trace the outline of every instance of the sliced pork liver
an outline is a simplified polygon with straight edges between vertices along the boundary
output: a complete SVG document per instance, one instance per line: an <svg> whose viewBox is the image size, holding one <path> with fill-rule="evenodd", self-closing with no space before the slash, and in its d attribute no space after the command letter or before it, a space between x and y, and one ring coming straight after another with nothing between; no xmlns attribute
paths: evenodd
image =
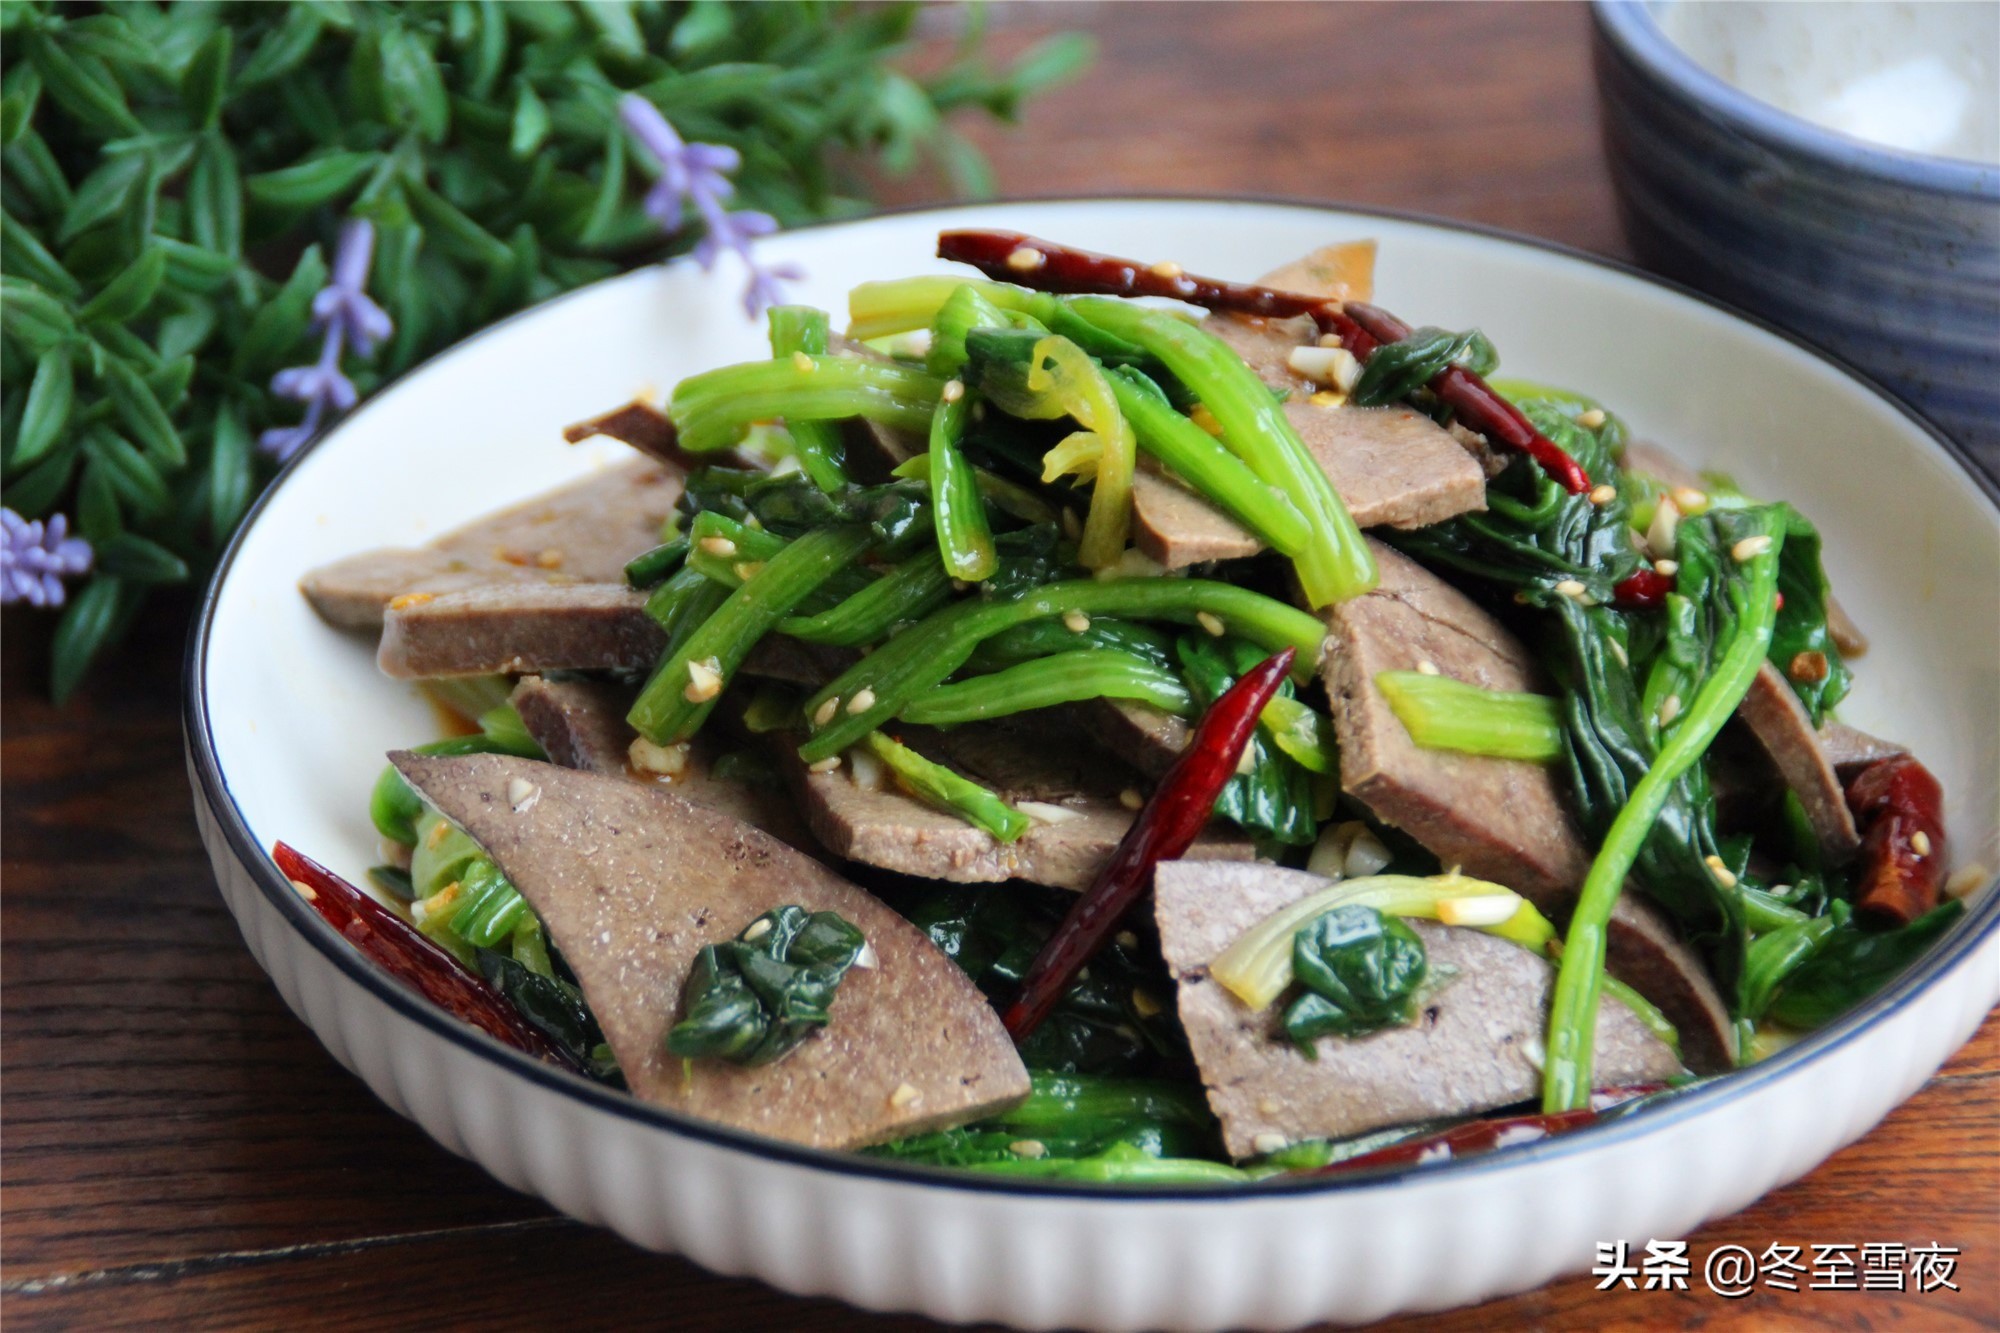
<svg viewBox="0 0 2000 1333"><path fill-rule="evenodd" d="M1860 838L1834 763L1822 748L1820 736L1792 687L1772 664L1765 662L1739 707L1738 714L1775 764L1787 787L1798 796L1812 825L1822 853L1831 864L1843 864L1859 850Z"/></svg>
<svg viewBox="0 0 2000 1333"><path fill-rule="evenodd" d="M1002 843L954 815L924 803L885 780L880 787L860 785L851 763L826 773L809 773L787 746L782 756L804 803L807 820L822 842L837 856L901 873L963 883L998 882L1016 878L1077 891L1087 887L1129 828L1134 814L1119 802L1118 794L1139 779L1093 753L1088 746L1052 746L1045 730L1038 736L1023 724L990 723L965 726L947 733L908 728L902 739L921 752L992 788L1010 802L1038 802L1063 812L1054 822L1037 817L1031 830L1013 843ZM1255 853L1249 839L1220 823L1198 839L1190 856L1248 859Z"/></svg>
<svg viewBox="0 0 2000 1333"><path fill-rule="evenodd" d="M716 1122L814 1147L848 1149L975 1119L1018 1101L1029 1090L1028 1076L992 1009L959 968L907 922L866 893L752 827L655 788L506 756L422 757L404 752L391 758L410 783L485 849L534 908L576 975L633 1092L644 1100ZM750 1069L711 1059L686 1063L664 1051L664 1035L679 1016L681 988L698 949L732 937L759 915L784 904L837 912L857 927L875 951L875 967L852 969L834 997L830 1024L779 1062Z"/></svg>
<svg viewBox="0 0 2000 1333"><path fill-rule="evenodd" d="M1907 748L1897 743L1881 739L1839 722L1829 722L1819 732L1819 741L1822 752L1844 782L1861 769L1875 762L1908 753Z"/></svg>
<svg viewBox="0 0 2000 1333"><path fill-rule="evenodd" d="M391 677L413 678L571 670L644 669L652 667L665 649L665 632L644 611L646 595L619 583L577 584L516 583L438 594L409 594L388 608L377 663Z"/></svg>
<svg viewBox="0 0 2000 1333"><path fill-rule="evenodd" d="M1284 404L1285 414L1330 479L1360 527L1420 527L1484 507L1485 475L1476 461L1459 444L1424 415L1403 407L1366 408L1317 406L1300 396ZM1134 478L1134 540L1143 552L1168 568L1257 554L1264 545L1204 499L1174 479L1149 468Z"/></svg>
<svg viewBox="0 0 2000 1333"><path fill-rule="evenodd" d="M1421 565L1370 539L1382 578L1376 590L1327 610L1332 640L1322 666L1340 752L1342 787L1386 823L1403 829L1450 867L1512 887L1559 921L1566 919L1590 859L1551 766L1417 747L1373 681L1382 671L1415 670L1427 662L1445 676L1493 690L1522 691L1543 688L1525 647L1493 617ZM1706 971L1652 906L1628 891L1612 919L1614 972L1648 995L1682 1031L1683 1053L1692 1067L1705 1072L1733 1065L1734 1029Z"/></svg>
<svg viewBox="0 0 2000 1333"><path fill-rule="evenodd" d="M637 460L615 466L453 531L421 549L393 548L363 553L311 571L299 587L324 620L341 628L370 629L382 626L387 605L398 596L413 593L443 594L496 585L555 585L618 581L628 560L659 543L662 525L682 491L682 473L654 462Z"/></svg>
<svg viewBox="0 0 2000 1333"><path fill-rule="evenodd" d="M1253 1012L1207 975L1206 968L1228 945L1265 917L1329 883L1315 876L1265 865L1169 862L1155 872L1155 909L1164 955L1177 981L1180 1016L1230 1155L1240 1158L1271 1150L1273 1142L1344 1136L1434 1117L1475 1113L1531 1099L1540 1087L1538 1057L1547 1023L1553 968L1536 954L1491 935L1417 920L1408 923L1424 942L1433 974L1452 967L1458 973L1425 1002L1415 1023L1357 1039L1321 1038L1311 1059L1276 1032L1277 1011ZM1599 1085L1653 1081L1680 1073L1680 1062L1628 1009L1610 1000L1599 1007L1594 1071Z"/></svg>
<svg viewBox="0 0 2000 1333"><path fill-rule="evenodd" d="M526 676L518 683L510 699L526 727L551 761L562 767L657 785L693 802L741 820L816 858L824 851L804 823L775 771L766 782L739 781L715 775L714 762L731 747L712 725L692 741L684 768L674 775L639 772L628 763L630 747L637 735L625 720L635 691L607 682L587 680L551 681L539 676Z"/></svg>

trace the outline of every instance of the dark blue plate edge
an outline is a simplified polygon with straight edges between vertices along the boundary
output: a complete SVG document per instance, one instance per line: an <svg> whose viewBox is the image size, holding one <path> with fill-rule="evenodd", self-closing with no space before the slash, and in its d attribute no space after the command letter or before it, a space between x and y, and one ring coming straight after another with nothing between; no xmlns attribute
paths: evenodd
<svg viewBox="0 0 2000 1333"><path fill-rule="evenodd" d="M1744 1095L1832 1052L1874 1022L1901 1009L2000 931L2000 890L1989 884L1980 905L1938 946L1865 1004L1765 1061L1692 1089L1636 1116L1615 1119L1541 1142L1427 1166L1387 1167L1332 1175L1201 1186L1145 1186L1021 1179L892 1162L793 1145L656 1107L531 1058L438 1010L372 964L305 903L250 832L220 772L203 689L209 639L220 591L249 532L280 485L344 422L366 411L391 381L300 450L258 495L216 565L191 628L184 664L183 727L199 800L214 817L231 851L249 870L266 899L336 968L402 1016L484 1059L597 1109L712 1145L740 1150L768 1160L835 1174L983 1194L1199 1202L1212 1205L1349 1190L1524 1168L1532 1163L1652 1132ZM1560 243L1410 211L1343 205L1264 195L1013 196L990 204L1069 203L1243 204L1372 217L1467 234L1552 253L1656 286L1741 320L1834 367L1888 402L1939 445L2000 514L2000 488L1953 439L1863 372L1769 322L1681 284ZM592 284L496 321L433 355L433 360L590 288ZM870 217L962 212L973 205L917 206L883 210ZM791 229L804 231L856 224L870 219L842 219ZM418 374L429 360L403 373Z"/></svg>

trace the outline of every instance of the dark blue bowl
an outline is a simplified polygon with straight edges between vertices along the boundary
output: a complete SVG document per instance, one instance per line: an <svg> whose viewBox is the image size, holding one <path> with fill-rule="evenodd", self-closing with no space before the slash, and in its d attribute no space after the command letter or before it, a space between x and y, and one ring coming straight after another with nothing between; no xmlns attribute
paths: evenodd
<svg viewBox="0 0 2000 1333"><path fill-rule="evenodd" d="M2000 167L1879 147L1825 129L1750 96L1704 70L1662 32L1650 3L1596 0L1594 52L1606 143L1625 231L1635 253L1648 266L1756 312L1872 373L1976 452L1989 469L2000 469Z"/></svg>

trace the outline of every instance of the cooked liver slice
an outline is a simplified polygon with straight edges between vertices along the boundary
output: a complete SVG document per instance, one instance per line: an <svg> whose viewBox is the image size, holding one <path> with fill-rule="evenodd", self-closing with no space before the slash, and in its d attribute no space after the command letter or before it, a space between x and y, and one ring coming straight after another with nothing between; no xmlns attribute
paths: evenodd
<svg viewBox="0 0 2000 1333"><path fill-rule="evenodd" d="M1178 716L1137 701L1113 699L1096 699L1075 704L1072 714L1083 731L1105 751L1150 778L1163 777L1192 738L1192 727Z"/></svg>
<svg viewBox="0 0 2000 1333"><path fill-rule="evenodd" d="M552 585L619 581L628 560L658 544L662 525L681 493L682 474L655 462L637 460L614 466L453 531L422 548L391 548L362 553L309 572L301 581L301 590L324 620L341 628L370 629L382 626L386 606L396 597L410 593L444 594L493 585Z"/></svg>
<svg viewBox="0 0 2000 1333"><path fill-rule="evenodd" d="M1015 1103L1030 1090L1026 1072L991 1007L955 964L901 917L858 888L746 824L649 786L505 756L423 757L399 751L390 758L419 791L485 849L532 905L575 973L635 1096L712 1121L814 1147L848 1149L969 1121ZM699 948L733 937L757 915L786 904L836 912L858 927L875 951L875 967L851 969L835 996L831 1023L777 1063L748 1069L716 1060L683 1061L664 1051L664 1036L679 1015L682 984Z"/></svg>
<svg viewBox="0 0 2000 1333"><path fill-rule="evenodd" d="M1831 864L1843 864L1859 850L1859 836L1833 761L1822 751L1819 734L1788 680L1768 661L1762 665L1737 712L1774 763L1788 788L1800 798L1824 855Z"/></svg>
<svg viewBox="0 0 2000 1333"><path fill-rule="evenodd" d="M816 858L824 851L805 825L782 783L773 772L771 783L757 784L715 776L712 764L731 746L710 727L692 742L686 768L671 776L635 771L628 763L629 747L637 735L625 720L636 691L607 682L584 680L550 681L538 676L523 677L510 698L527 729L552 762L562 767L659 786L695 803L743 821Z"/></svg>
<svg viewBox="0 0 2000 1333"><path fill-rule="evenodd" d="M1355 1039L1321 1038L1310 1060L1277 1031L1278 1008L1254 1013L1206 974L1207 965L1245 931L1270 914L1329 883L1315 876L1265 865L1168 862L1155 872L1155 910L1165 957L1178 983L1179 1013L1230 1154L1239 1158L1258 1154L1260 1137L1275 1135L1287 1141L1344 1136L1427 1118L1480 1112L1530 1099L1541 1086L1536 1060L1546 1029L1553 968L1528 950L1479 931L1408 921L1425 945L1432 971L1453 967L1458 974L1425 1001L1414 1024ZM1681 1072L1679 1061L1627 1008L1608 1000L1599 1007L1594 1075L1599 1086L1659 1080Z"/></svg>
<svg viewBox="0 0 2000 1333"><path fill-rule="evenodd" d="M1342 787L1385 822L1407 832L1446 864L1515 889L1559 921L1566 918L1591 861L1551 766L1417 747L1373 683L1380 671L1415 670L1426 661L1445 676L1499 691L1539 690L1543 682L1524 646L1507 629L1464 595L1406 556L1370 539L1382 578L1377 589L1326 611L1332 638L1322 668L1341 756ZM1612 921L1614 971L1662 1008L1681 1031L1684 1057L1702 1072L1733 1066L1734 1026L1704 969L1652 906L1630 891L1621 898Z"/></svg>
<svg viewBox="0 0 2000 1333"><path fill-rule="evenodd" d="M1016 878L1079 891L1087 887L1125 834L1135 816L1116 799L1125 787L1137 785L1138 777L1093 754L1087 746L1051 746L1045 719L1039 739L1029 724L985 723L938 732L908 727L901 738L909 745L985 784L1009 801L1032 801L1060 807L1074 816L1053 824L1037 819L1028 833L1006 845L977 828L890 785L878 790L857 784L851 763L827 773L810 773L786 744L779 755L802 798L808 823L827 848L843 858L901 873L963 883L998 882ZM1218 823L1198 839L1190 856L1247 859L1255 854L1250 840L1232 827Z"/></svg>
<svg viewBox="0 0 2000 1333"><path fill-rule="evenodd" d="M1839 722L1829 722L1819 731L1819 742L1822 753L1843 781L1850 778L1862 768L1880 760L1908 753L1907 748L1897 743L1881 739Z"/></svg>
<svg viewBox="0 0 2000 1333"><path fill-rule="evenodd" d="M377 660L383 672L398 678L414 678L569 670L642 669L653 667L665 647L665 632L644 611L646 595L621 583L573 584L516 583L474 588L452 593L407 595L388 608Z"/></svg>
<svg viewBox="0 0 2000 1333"><path fill-rule="evenodd" d="M1283 410L1361 527L1421 527L1484 506L1485 474L1467 451L1425 416L1405 407L1322 407L1296 396ZM1262 542L1183 484L1150 466L1134 477L1134 542L1149 556L1168 568L1253 555L1264 549Z"/></svg>

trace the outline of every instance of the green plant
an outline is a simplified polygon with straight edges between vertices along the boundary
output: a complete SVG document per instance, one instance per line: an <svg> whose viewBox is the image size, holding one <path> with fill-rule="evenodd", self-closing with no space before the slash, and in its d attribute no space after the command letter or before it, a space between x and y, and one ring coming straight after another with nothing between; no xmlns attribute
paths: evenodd
<svg viewBox="0 0 2000 1333"><path fill-rule="evenodd" d="M261 430L292 423L298 410L270 393L275 371L311 358L311 297L327 282L330 245L344 218L366 218L376 230L370 289L389 310L395 332L367 363L348 367L362 393L489 320L577 285L687 249L699 232L664 237L640 204L653 160L636 149L615 108L632 91L656 104L688 140L727 145L742 155L737 201L789 224L862 211L854 166L871 160L896 173L932 155L967 193L987 185L977 154L944 123L948 113L973 107L1009 119L1023 97L1088 60L1082 39L1054 38L1001 72L986 66L976 17L950 66L923 79L899 71L917 6L840 4L376 2L79 6L8 0L0 4L0 385L0 470L7 506L29 520L67 510L97 555L90 580L69 603L55 634L52 689L62 699L124 631L150 588L197 579L236 526L270 467L254 448Z"/></svg>

